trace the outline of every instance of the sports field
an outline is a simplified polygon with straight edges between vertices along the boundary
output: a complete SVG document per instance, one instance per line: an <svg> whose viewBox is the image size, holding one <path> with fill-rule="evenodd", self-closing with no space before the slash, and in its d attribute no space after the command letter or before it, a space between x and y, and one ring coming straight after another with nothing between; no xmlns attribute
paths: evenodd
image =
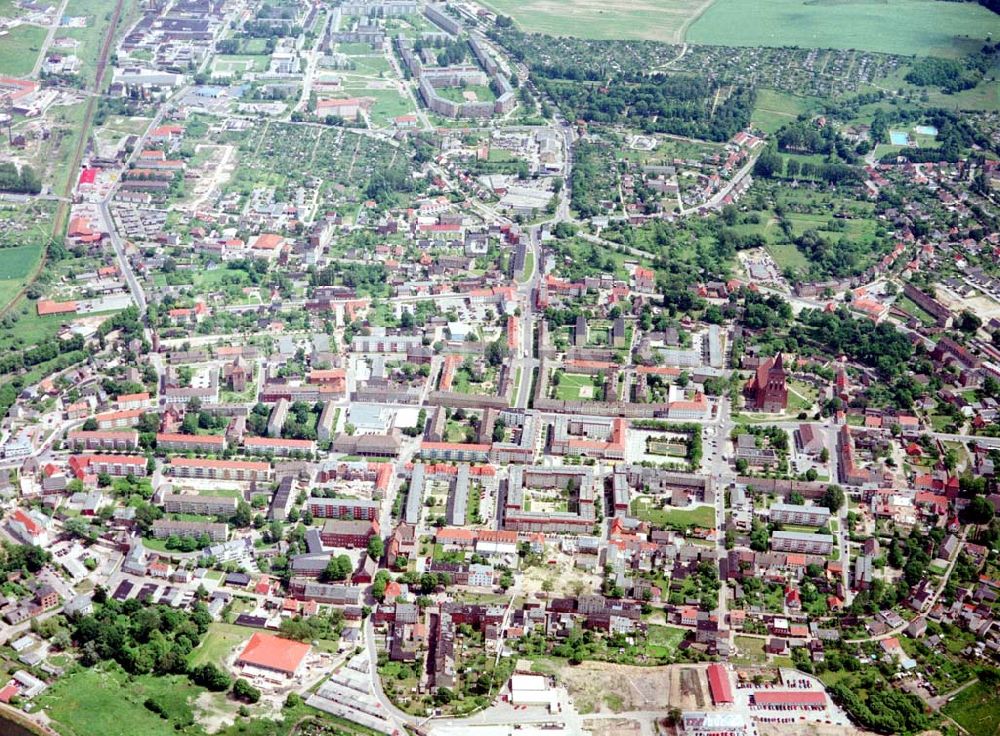
<svg viewBox="0 0 1000 736"><path fill-rule="evenodd" d="M933 0L763 0L750 4L742 0L715 0L712 4L688 29L685 40L691 43L715 45L858 49L887 53L946 56L956 56L980 47L987 36L1000 34L1000 18L976 3L952 3Z"/></svg>
<svg viewBox="0 0 1000 736"><path fill-rule="evenodd" d="M644 39L680 43L688 26L713 0L481 0L486 6L499 13L512 16L522 30L553 35L598 39Z"/></svg>

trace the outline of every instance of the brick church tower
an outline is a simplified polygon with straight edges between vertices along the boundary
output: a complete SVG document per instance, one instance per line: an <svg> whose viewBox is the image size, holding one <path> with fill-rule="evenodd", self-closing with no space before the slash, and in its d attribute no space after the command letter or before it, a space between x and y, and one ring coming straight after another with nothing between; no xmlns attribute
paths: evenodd
<svg viewBox="0 0 1000 736"><path fill-rule="evenodd" d="M746 385L743 391L747 401L747 408L770 413L779 413L787 408L787 373L784 368L783 357L780 353L776 357L766 359L759 364L754 375Z"/></svg>

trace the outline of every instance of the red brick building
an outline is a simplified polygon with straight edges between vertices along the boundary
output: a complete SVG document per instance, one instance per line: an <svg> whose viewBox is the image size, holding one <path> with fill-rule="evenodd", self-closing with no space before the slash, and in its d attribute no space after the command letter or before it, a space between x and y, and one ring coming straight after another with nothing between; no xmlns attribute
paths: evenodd
<svg viewBox="0 0 1000 736"><path fill-rule="evenodd" d="M770 413L781 412L787 407L788 392L786 383L787 375L783 365L783 356L779 353L776 357L763 360L759 365L754 375L743 388L747 403L747 408Z"/></svg>
<svg viewBox="0 0 1000 736"><path fill-rule="evenodd" d="M380 529L378 520L329 519L321 530L321 540L325 546L353 548L361 548L366 547L370 538L379 535Z"/></svg>

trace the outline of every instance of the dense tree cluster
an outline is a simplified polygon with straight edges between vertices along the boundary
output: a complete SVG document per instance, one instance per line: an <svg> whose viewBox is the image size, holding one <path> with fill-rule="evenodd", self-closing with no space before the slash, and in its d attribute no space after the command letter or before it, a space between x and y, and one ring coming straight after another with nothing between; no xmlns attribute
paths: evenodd
<svg viewBox="0 0 1000 736"><path fill-rule="evenodd" d="M844 682L838 682L831 687L831 692L857 722L865 727L878 732L888 734L903 734L924 731L929 725L929 721L924 712L923 705L919 698L909 693L885 687L868 689L864 694Z"/></svg>
<svg viewBox="0 0 1000 736"><path fill-rule="evenodd" d="M801 313L800 318L806 326L810 337L828 352L834 354L844 354L875 369L884 377L895 377L907 370L908 363L913 354L913 347L908 338L889 323L875 324L869 320L855 319L845 307L833 312L823 312L812 310Z"/></svg>
<svg viewBox="0 0 1000 736"><path fill-rule="evenodd" d="M727 140L748 125L755 99L753 88L746 86L733 86L725 98L718 102L719 85L705 78L659 74L645 75L621 75L599 82L582 82L546 76L546 72L560 73L564 70L533 70L536 84L559 104L568 118L598 123L630 124L648 133L658 132L682 135L717 141Z"/></svg>
<svg viewBox="0 0 1000 736"><path fill-rule="evenodd" d="M203 603L196 603L192 612L179 611L164 605L146 605L134 598L123 603L107 598L94 613L77 618L72 623L72 637L81 651L81 662L88 666L112 659L132 674L170 674L187 672L186 657L200 642L212 619Z"/></svg>
<svg viewBox="0 0 1000 736"><path fill-rule="evenodd" d="M17 167L13 162L0 162L0 190L17 193L38 194L41 190L41 179L29 165L22 165L19 171Z"/></svg>

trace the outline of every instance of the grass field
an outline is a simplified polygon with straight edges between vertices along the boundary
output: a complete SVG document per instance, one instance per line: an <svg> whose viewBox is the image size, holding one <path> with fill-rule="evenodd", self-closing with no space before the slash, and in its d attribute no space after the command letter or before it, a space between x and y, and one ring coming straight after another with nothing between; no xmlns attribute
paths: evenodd
<svg viewBox="0 0 1000 736"><path fill-rule="evenodd" d="M758 89L754 110L750 119L753 125L766 133L773 133L786 124L794 121L799 114L812 111L817 106L814 98L801 97L770 89Z"/></svg>
<svg viewBox="0 0 1000 736"><path fill-rule="evenodd" d="M188 659L189 666L197 666L207 663L211 663L222 666L235 647L247 641L255 631L246 627L222 623L212 623L201 644L189 654Z"/></svg>
<svg viewBox="0 0 1000 736"><path fill-rule="evenodd" d="M58 731L66 736L89 736L96 733L105 736L132 736L140 733L144 736L163 736L176 733L174 723L189 723L193 717L189 701L202 691L183 676L164 677L144 676L129 679L121 670L110 668L83 669L58 679L54 685L38 699L48 714L59 726ZM142 705L147 698L154 698L167 712L169 718L162 718Z"/></svg>
<svg viewBox="0 0 1000 736"><path fill-rule="evenodd" d="M578 400L589 400L593 399L595 390L593 380L591 376L582 374L564 373L561 375L559 385L554 387L555 398L561 400L577 401Z"/></svg>
<svg viewBox="0 0 1000 736"><path fill-rule="evenodd" d="M944 706L943 712L953 719L974 736L998 736L1000 732L1000 699L995 691L980 681L959 693L953 701Z"/></svg>
<svg viewBox="0 0 1000 736"><path fill-rule="evenodd" d="M766 661L765 646L765 640L751 637L736 636L734 642L741 652L736 661L748 664L762 663Z"/></svg>
<svg viewBox="0 0 1000 736"><path fill-rule="evenodd" d="M648 628L646 649L648 654L657 657L669 656L675 653L680 643L684 640L686 633L684 629L672 626L651 624Z"/></svg>
<svg viewBox="0 0 1000 736"><path fill-rule="evenodd" d="M688 29L685 40L691 43L715 45L858 49L887 53L946 56L954 57L980 47L988 34L1000 32L1000 24L994 14L976 3L944 3L933 0L797 0L762 0L750 7L742 0L716 0Z"/></svg>
<svg viewBox="0 0 1000 736"><path fill-rule="evenodd" d="M595 0L484 0L484 4L499 13L511 16L523 30L561 36L572 36L597 39L644 39L678 43L683 40L685 29L709 2L695 0L611 0L607 2Z"/></svg>
<svg viewBox="0 0 1000 736"><path fill-rule="evenodd" d="M660 527L667 527L682 530L690 526L695 526L703 528L715 528L715 509L710 506L701 506L690 509L661 509L651 505L643 499L638 499L633 502L632 513L638 518L649 522Z"/></svg>
<svg viewBox="0 0 1000 736"><path fill-rule="evenodd" d="M8 248L0 250L0 308L7 305L16 295L23 285L26 277L31 273L36 266L41 255L41 247L37 244Z"/></svg>
<svg viewBox="0 0 1000 736"><path fill-rule="evenodd" d="M32 72L46 35L45 29L34 26L20 25L12 29L0 39L0 74L15 76L24 76Z"/></svg>

